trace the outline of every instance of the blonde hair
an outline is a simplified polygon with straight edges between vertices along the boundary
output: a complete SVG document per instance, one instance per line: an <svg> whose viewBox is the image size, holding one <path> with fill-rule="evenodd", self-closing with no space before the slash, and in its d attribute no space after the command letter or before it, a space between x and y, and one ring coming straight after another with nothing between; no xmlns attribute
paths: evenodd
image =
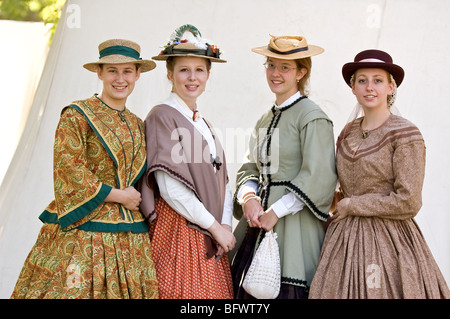
<svg viewBox="0 0 450 319"><path fill-rule="evenodd" d="M394 89L392 95L388 95L387 98L388 109L390 109L394 104L396 99L397 91L397 85L394 78L393 77L389 72L385 70L388 76L388 79L389 83L393 83L394 85ZM350 84L353 89L354 86L356 81L355 77L356 71L355 72L351 77L350 80Z"/></svg>
<svg viewBox="0 0 450 319"><path fill-rule="evenodd" d="M172 57L168 57L166 61L166 67L167 71L169 71L173 72L177 56L170 56ZM208 73L211 69L212 64L210 59L208 59L204 58L204 59L206 62L206 66ZM202 58L200 55L199 58Z"/></svg>

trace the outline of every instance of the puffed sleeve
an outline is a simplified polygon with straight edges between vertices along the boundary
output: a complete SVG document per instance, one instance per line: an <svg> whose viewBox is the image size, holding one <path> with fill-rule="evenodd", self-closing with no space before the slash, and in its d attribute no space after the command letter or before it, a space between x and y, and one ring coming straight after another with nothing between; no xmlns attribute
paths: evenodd
<svg viewBox="0 0 450 319"><path fill-rule="evenodd" d="M378 216L383 218L398 219L400 220L414 217L418 212L422 205L422 189L425 172L425 162L426 152L425 145L423 140L418 140L398 146L395 150L393 156L393 171L394 175L393 190L389 195L373 193L350 197L349 215L364 216Z"/></svg>
<svg viewBox="0 0 450 319"><path fill-rule="evenodd" d="M223 211L221 224L227 225L231 227L233 227L233 199L229 182L226 185L225 196L224 203L224 207Z"/></svg>

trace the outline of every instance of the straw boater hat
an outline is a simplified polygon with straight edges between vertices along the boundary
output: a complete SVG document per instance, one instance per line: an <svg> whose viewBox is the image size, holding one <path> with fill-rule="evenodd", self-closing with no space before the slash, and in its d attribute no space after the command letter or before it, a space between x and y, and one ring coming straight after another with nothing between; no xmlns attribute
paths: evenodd
<svg viewBox="0 0 450 319"><path fill-rule="evenodd" d="M393 64L393 60L391 56L387 53L380 50L371 49L360 52L356 55L353 62L347 63L342 67L342 74L346 83L351 87L350 81L351 77L358 69L365 68L378 68L383 69L390 73L393 77L396 83L397 87L399 87L403 80L404 76L404 71L399 65Z"/></svg>
<svg viewBox="0 0 450 319"><path fill-rule="evenodd" d="M84 64L83 67L92 72L97 72L98 65L103 64L112 64L133 63L140 64L140 68L141 72L146 72L151 70L156 67L156 63L150 60L143 60L140 56L140 46L136 43L132 41L121 39L113 39L102 42L98 47L99 51L99 60L96 62Z"/></svg>
<svg viewBox="0 0 450 319"><path fill-rule="evenodd" d="M152 59L162 61L170 57L185 56L202 57L208 59L212 62L217 62L224 63L228 61L219 58L221 53L217 46L209 44L207 40L202 38L200 31L195 26L187 24L176 29L172 35L169 42L165 45L163 50L156 56L152 57ZM184 34L189 31L188 36L183 39Z"/></svg>
<svg viewBox="0 0 450 319"><path fill-rule="evenodd" d="M294 60L309 57L320 54L325 50L318 46L312 45L308 45L306 38L299 36L278 36L280 37L271 36L270 43L266 46L259 47L251 49L253 52L269 57L280 59L289 60Z"/></svg>

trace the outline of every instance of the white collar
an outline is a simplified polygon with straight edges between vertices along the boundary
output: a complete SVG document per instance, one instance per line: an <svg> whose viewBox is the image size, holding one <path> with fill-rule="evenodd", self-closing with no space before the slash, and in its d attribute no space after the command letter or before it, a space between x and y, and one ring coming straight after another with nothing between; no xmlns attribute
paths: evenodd
<svg viewBox="0 0 450 319"><path fill-rule="evenodd" d="M215 142L210 129L206 123L202 118L201 114L199 112L199 120L194 123L192 116L193 116L193 112L181 98L175 93L172 91L168 98L161 103L174 108L187 118L190 123L192 123L195 128L203 135L209 146L211 155L216 158L216 149Z"/></svg>
<svg viewBox="0 0 450 319"><path fill-rule="evenodd" d="M300 92L298 90L295 94L290 97L279 106L275 103L274 104L275 107L278 108L282 108L289 105L298 99L302 96Z"/></svg>
<svg viewBox="0 0 450 319"><path fill-rule="evenodd" d="M179 96L176 92L171 92L168 98L164 101L163 100L163 104L166 104L176 109L186 117L192 121L193 122L192 118L193 116L193 112L187 105ZM199 114L199 119L203 118L202 117L200 113Z"/></svg>

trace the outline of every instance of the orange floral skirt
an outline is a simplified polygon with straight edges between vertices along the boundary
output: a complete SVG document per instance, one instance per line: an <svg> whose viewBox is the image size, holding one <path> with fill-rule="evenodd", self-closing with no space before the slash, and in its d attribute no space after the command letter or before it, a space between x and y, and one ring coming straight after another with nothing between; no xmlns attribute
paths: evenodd
<svg viewBox="0 0 450 319"><path fill-rule="evenodd" d="M156 204L155 211L158 217L152 230L152 254L155 265L159 288L159 298L164 299L233 299L233 290L229 260L226 254L217 261L213 258L206 259L206 248L203 234L187 226L187 220L170 207L164 200L160 199Z"/></svg>

